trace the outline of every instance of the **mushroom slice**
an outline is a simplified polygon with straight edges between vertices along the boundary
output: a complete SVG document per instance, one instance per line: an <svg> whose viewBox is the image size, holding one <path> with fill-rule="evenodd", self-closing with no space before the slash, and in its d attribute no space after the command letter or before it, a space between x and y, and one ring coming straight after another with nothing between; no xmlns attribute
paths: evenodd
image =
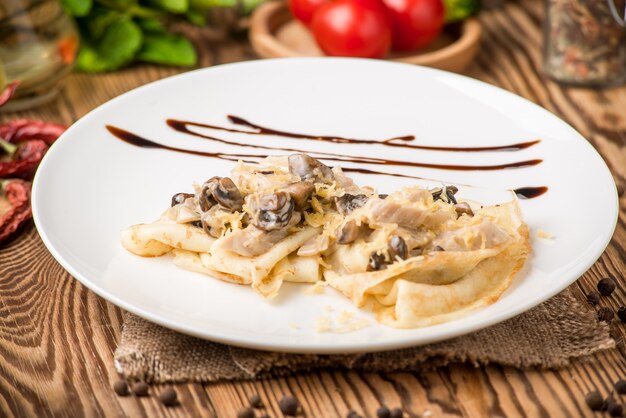
<svg viewBox="0 0 626 418"><path fill-rule="evenodd" d="M406 243L404 239L398 235L394 235L390 237L388 244L388 249L389 255L393 263L398 257L403 260L407 259L408 255L408 248Z"/></svg>
<svg viewBox="0 0 626 418"><path fill-rule="evenodd" d="M289 194L294 203L297 210L303 210L307 208L310 200L316 187L311 182L307 181L301 181L299 182L293 183L282 189L284 192Z"/></svg>
<svg viewBox="0 0 626 418"><path fill-rule="evenodd" d="M232 211L241 211L243 203L243 198L241 193L233 181L229 177L219 179L217 182L212 182L212 194L214 199L223 207Z"/></svg>
<svg viewBox="0 0 626 418"><path fill-rule="evenodd" d="M207 212L217 203L213 195L212 191L215 183L219 181L220 177L215 176L210 179L203 184L200 193L198 197L198 201L200 208L202 212Z"/></svg>
<svg viewBox="0 0 626 418"><path fill-rule="evenodd" d="M367 271L375 271L382 270L386 268L388 263L387 263L384 255L377 252L373 252L370 256L369 262L367 266Z"/></svg>
<svg viewBox="0 0 626 418"><path fill-rule="evenodd" d="M474 215L473 211L468 203L464 202L461 202L454 205L455 206L455 210L458 216L465 214L471 217L475 216Z"/></svg>
<svg viewBox="0 0 626 418"><path fill-rule="evenodd" d="M171 201L171 207L175 206L176 205L181 204L185 202L187 198L193 198L195 194L185 193L178 193L174 195L173 194Z"/></svg>
<svg viewBox="0 0 626 418"><path fill-rule="evenodd" d="M282 191L278 191L272 194L260 195L256 194L250 195L246 198L246 203L251 214L251 223L263 230L268 231L279 229L287 226L294 212L294 203L289 194Z"/></svg>
<svg viewBox="0 0 626 418"><path fill-rule="evenodd" d="M348 194L344 194L344 195L336 199L336 203L337 209L342 215L346 216L355 210L365 205L368 199L367 195L361 194L356 195Z"/></svg>
<svg viewBox="0 0 626 418"><path fill-rule="evenodd" d="M316 159L306 154L293 154L288 157L289 170L291 174L298 176L303 180L314 179L315 181L326 182L332 182L334 176L332 170L327 166Z"/></svg>
<svg viewBox="0 0 626 418"><path fill-rule="evenodd" d="M448 186L444 186L443 188L437 188L430 191L433 197L433 200L440 200L447 203L457 204L457 201L454 195L458 192L458 188L453 185Z"/></svg>

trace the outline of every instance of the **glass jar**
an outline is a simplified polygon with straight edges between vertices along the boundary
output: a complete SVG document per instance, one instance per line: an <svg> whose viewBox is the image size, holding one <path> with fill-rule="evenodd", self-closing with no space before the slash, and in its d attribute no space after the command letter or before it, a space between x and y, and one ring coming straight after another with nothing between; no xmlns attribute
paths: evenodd
<svg viewBox="0 0 626 418"><path fill-rule="evenodd" d="M544 70L547 76L561 83L583 86L611 86L620 84L626 81L626 23L624 19L625 0L545 0L546 10L544 22Z"/></svg>
<svg viewBox="0 0 626 418"><path fill-rule="evenodd" d="M19 80L20 84L12 100L2 107L3 111L19 110L41 104L53 98L59 90L61 81L73 68L79 41L78 33L73 21L64 12L58 0L0 0L0 91L8 82Z"/></svg>

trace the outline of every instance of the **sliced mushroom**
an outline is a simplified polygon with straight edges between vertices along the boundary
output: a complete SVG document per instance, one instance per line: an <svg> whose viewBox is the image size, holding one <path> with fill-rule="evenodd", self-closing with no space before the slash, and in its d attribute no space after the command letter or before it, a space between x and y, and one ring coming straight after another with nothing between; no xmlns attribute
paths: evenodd
<svg viewBox="0 0 626 418"><path fill-rule="evenodd" d="M455 210L458 216L465 214L471 217L475 216L474 215L473 211L468 203L464 202L461 202L454 205L455 206Z"/></svg>
<svg viewBox="0 0 626 418"><path fill-rule="evenodd" d="M336 203L337 209L342 215L346 216L355 210L363 206L367 202L368 198L366 195L360 194L356 195L348 194L344 194L344 195L336 199Z"/></svg>
<svg viewBox="0 0 626 418"><path fill-rule="evenodd" d="M198 201L201 211L206 212L210 210L217 203L214 197L212 192L215 184L219 181L220 177L214 177L205 182L202 186L201 191L198 197Z"/></svg>
<svg viewBox="0 0 626 418"><path fill-rule="evenodd" d="M185 202L187 198L193 198L195 194L183 193L178 193L174 195L173 194L171 201L171 205L172 207L178 204L181 204Z"/></svg>
<svg viewBox="0 0 626 418"><path fill-rule="evenodd" d="M233 181L229 177L219 179L217 182L212 183L212 194L214 199L223 207L232 211L241 211L243 203L243 198L241 193Z"/></svg>
<svg viewBox="0 0 626 418"><path fill-rule="evenodd" d="M389 255L393 263L396 259L398 257L403 260L407 259L408 255L408 248L406 243L404 239L398 235L394 235L389 238L388 247Z"/></svg>
<svg viewBox="0 0 626 418"><path fill-rule="evenodd" d="M384 255L377 252L373 252L370 256L369 262L367 266L367 271L377 271L385 269L387 267L387 263Z"/></svg>
<svg viewBox="0 0 626 418"><path fill-rule="evenodd" d="M449 186L445 186L442 188L438 188L430 190L434 200L440 200L444 202L449 203L456 204L457 201L454 195L458 192L458 187L451 185Z"/></svg>
<svg viewBox="0 0 626 418"><path fill-rule="evenodd" d="M294 203L289 194L281 191L272 194L260 195L249 195L246 202L252 214L251 222L257 227L263 230L268 231L283 228L289 223L294 211Z"/></svg>
<svg viewBox="0 0 626 418"><path fill-rule="evenodd" d="M294 203L297 210L303 210L307 208L312 195L316 187L310 182L306 181L302 181L295 183L291 184L281 190L289 194Z"/></svg>
<svg viewBox="0 0 626 418"><path fill-rule="evenodd" d="M291 174L298 176L303 180L315 179L315 181L327 182L331 182L334 177L332 170L327 166L316 159L306 154L293 154L288 157L289 170Z"/></svg>

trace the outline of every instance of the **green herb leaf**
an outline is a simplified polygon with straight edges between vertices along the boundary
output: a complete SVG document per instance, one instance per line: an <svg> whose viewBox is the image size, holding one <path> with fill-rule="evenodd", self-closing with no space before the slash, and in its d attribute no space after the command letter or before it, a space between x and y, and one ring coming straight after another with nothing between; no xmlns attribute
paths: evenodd
<svg viewBox="0 0 626 418"><path fill-rule="evenodd" d="M156 7L172 13L184 13L188 10L189 6L189 0L150 0L150 3Z"/></svg>
<svg viewBox="0 0 626 418"><path fill-rule="evenodd" d="M165 28L161 22L161 21L155 18L140 18L136 20L141 29L145 32L156 32L161 33L165 32Z"/></svg>
<svg viewBox="0 0 626 418"><path fill-rule="evenodd" d="M120 12L113 10L97 6L95 6L90 13L88 18L84 19L81 19L81 27L87 30L91 39L100 39L109 27L114 23L123 17Z"/></svg>
<svg viewBox="0 0 626 418"><path fill-rule="evenodd" d="M87 15L91 9L92 5L92 0L60 0L61 4L67 13L73 16L77 16L78 17Z"/></svg>
<svg viewBox="0 0 626 418"><path fill-rule="evenodd" d="M197 60L197 56L194 48L191 42L181 35L168 33L145 33L143 46L137 55L137 59L147 62L170 65L183 66L192 66L196 64Z"/></svg>
<svg viewBox="0 0 626 418"><path fill-rule="evenodd" d="M77 60L77 68L84 71L93 72L97 72L115 70L128 63L133 59L141 47L143 36L140 28L131 19L124 17L111 24L106 30L101 38L97 42L91 43L83 41Z"/></svg>

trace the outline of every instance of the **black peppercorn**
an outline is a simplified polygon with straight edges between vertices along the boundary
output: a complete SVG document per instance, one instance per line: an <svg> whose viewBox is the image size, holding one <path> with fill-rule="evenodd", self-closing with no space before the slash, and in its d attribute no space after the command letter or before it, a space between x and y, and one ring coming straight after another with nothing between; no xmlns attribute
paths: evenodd
<svg viewBox="0 0 626 418"><path fill-rule="evenodd" d="M616 282L613 278L605 277L598 282L597 287L598 291L603 295L605 296L609 296L612 294L616 287Z"/></svg>
<svg viewBox="0 0 626 418"><path fill-rule="evenodd" d="M254 410L250 407L248 407L241 410L237 413L237 418L254 418L255 416Z"/></svg>
<svg viewBox="0 0 626 418"><path fill-rule="evenodd" d="M118 396L125 396L129 395L129 388L127 382L123 380L118 380L120 381L115 382L113 386L113 388L115 392Z"/></svg>
<svg viewBox="0 0 626 418"><path fill-rule="evenodd" d="M626 392L626 380L622 379L619 379L614 385L615 391L620 394L625 394Z"/></svg>
<svg viewBox="0 0 626 418"><path fill-rule="evenodd" d="M623 405L619 403L614 402L609 404L607 410L610 416L615 417L622 417L623 415Z"/></svg>
<svg viewBox="0 0 626 418"><path fill-rule="evenodd" d="M617 312L617 315L622 322L626 322L626 307L623 306L619 308Z"/></svg>
<svg viewBox="0 0 626 418"><path fill-rule="evenodd" d="M361 418L359 414L355 411L353 410L351 410L347 413L346 418Z"/></svg>
<svg viewBox="0 0 626 418"><path fill-rule="evenodd" d="M376 415L377 413L377 418L390 418L391 413L388 407L383 405L377 409Z"/></svg>
<svg viewBox="0 0 626 418"><path fill-rule="evenodd" d="M263 405L262 401L259 395L257 394L252 394L249 399L249 403L252 407L257 408L261 408Z"/></svg>
<svg viewBox="0 0 626 418"><path fill-rule="evenodd" d="M286 415L295 416L297 412L298 408L298 402L296 398L290 395L286 395L279 402L279 406L282 412Z"/></svg>
<svg viewBox="0 0 626 418"><path fill-rule="evenodd" d="M137 396L147 396L149 391L149 387L145 382L141 381L134 383L132 387L133 393Z"/></svg>
<svg viewBox="0 0 626 418"><path fill-rule="evenodd" d="M592 305L594 306L598 304L600 301L600 294L594 290L587 295L587 302Z"/></svg>
<svg viewBox="0 0 626 418"><path fill-rule="evenodd" d="M404 414L401 408L393 408L395 409L391 410L390 417L391 418L402 418Z"/></svg>
<svg viewBox="0 0 626 418"><path fill-rule="evenodd" d="M610 323L612 322L614 315L613 311L608 307L603 307L598 310L597 315L599 321Z"/></svg>
<svg viewBox="0 0 626 418"><path fill-rule="evenodd" d="M603 401L601 408L602 411L608 411L609 408L615 401L611 394Z"/></svg>
<svg viewBox="0 0 626 418"><path fill-rule="evenodd" d="M177 404L177 395L174 389L170 387L168 387L163 390L159 396L159 399L163 405L168 406L173 406Z"/></svg>
<svg viewBox="0 0 626 418"><path fill-rule="evenodd" d="M597 411L601 409L604 403L604 401L602 397L598 391L593 391L588 393L585 397L585 401L590 409L594 411Z"/></svg>

